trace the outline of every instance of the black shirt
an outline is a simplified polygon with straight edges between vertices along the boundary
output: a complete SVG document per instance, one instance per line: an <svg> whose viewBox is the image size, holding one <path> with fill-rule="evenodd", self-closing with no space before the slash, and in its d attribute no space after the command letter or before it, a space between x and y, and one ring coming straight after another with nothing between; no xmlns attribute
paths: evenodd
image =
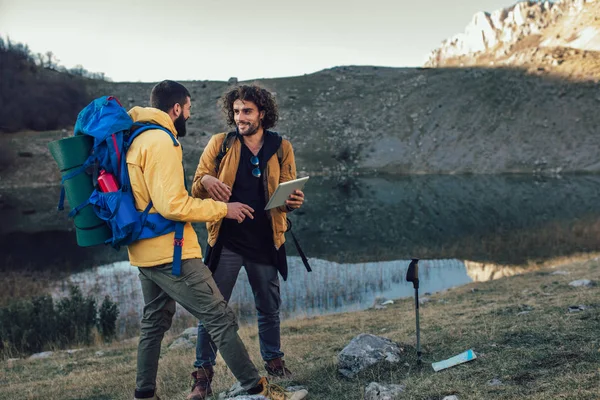
<svg viewBox="0 0 600 400"><path fill-rule="evenodd" d="M265 151L269 157L273 154L266 140L258 154L261 177L253 177L252 170L257 167L250 162L253 154L245 144L242 138L240 158L230 202L240 202L248 205L254 209L254 219L246 217L242 223L238 223L237 220L224 219L221 228L219 239L222 245L252 261L267 264L276 264L276 250L274 246L272 228L267 213L264 209L266 203L263 177L267 160Z"/></svg>

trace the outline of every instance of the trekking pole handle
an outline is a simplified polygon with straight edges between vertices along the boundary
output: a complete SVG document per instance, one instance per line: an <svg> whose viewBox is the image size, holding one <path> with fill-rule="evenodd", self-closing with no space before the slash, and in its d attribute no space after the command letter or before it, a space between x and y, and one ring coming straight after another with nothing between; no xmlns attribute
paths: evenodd
<svg viewBox="0 0 600 400"><path fill-rule="evenodd" d="M408 282L412 282L415 289L419 289L418 264L419 259L412 259L407 272L406 279Z"/></svg>

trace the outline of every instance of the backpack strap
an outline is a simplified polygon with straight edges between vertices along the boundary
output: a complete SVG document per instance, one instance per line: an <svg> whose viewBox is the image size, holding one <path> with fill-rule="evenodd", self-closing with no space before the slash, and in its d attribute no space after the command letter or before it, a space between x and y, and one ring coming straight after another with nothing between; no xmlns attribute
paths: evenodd
<svg viewBox="0 0 600 400"><path fill-rule="evenodd" d="M282 147L283 139L278 148L277 153L277 155L280 167L282 166L283 153L283 149Z"/></svg>
<svg viewBox="0 0 600 400"><path fill-rule="evenodd" d="M216 157L215 162L215 171L216 175L218 175L220 164L222 160L226 154L231 148L237 136L237 131L233 131L227 133L222 141L220 150Z"/></svg>
<svg viewBox="0 0 600 400"><path fill-rule="evenodd" d="M286 220L288 226L286 232L290 232L292 236L295 246L300 256L305 267L308 272L312 272L312 270L308 262L308 260L300 246L292 230L291 231L292 226L292 222L287 217Z"/></svg>
<svg viewBox="0 0 600 400"><path fill-rule="evenodd" d="M173 246L174 246L172 268L172 274L178 277L181 273L182 253L184 240L183 236L185 223L181 222L175 222L175 231ZM142 133L148 130L157 129L161 130L169 134L174 146L180 146L180 145L173 133L165 127L154 124L134 124L133 129L126 143L126 152L131 145L134 139L138 137ZM152 207L152 200L143 212L143 224L146 225L149 211ZM126 174L126 183L122 182L124 187L125 183L127 187L123 189L129 189L130 183L128 173ZM184 172L184 184L185 182L185 170ZM125 159L121 162L125 163Z"/></svg>
<svg viewBox="0 0 600 400"><path fill-rule="evenodd" d="M126 152L135 138L136 138L142 133L148 130L157 129L161 130L167 133L173 141L173 145L177 147L180 145L175 136L170 130L160 125L155 124L143 123L135 123L132 127L131 132L126 142L126 148L125 152Z"/></svg>
<svg viewBox="0 0 600 400"><path fill-rule="evenodd" d="M177 222L175 227L174 244L174 250L172 268L172 274L176 276L181 276L182 251L184 240L183 235L185 223L181 222Z"/></svg>

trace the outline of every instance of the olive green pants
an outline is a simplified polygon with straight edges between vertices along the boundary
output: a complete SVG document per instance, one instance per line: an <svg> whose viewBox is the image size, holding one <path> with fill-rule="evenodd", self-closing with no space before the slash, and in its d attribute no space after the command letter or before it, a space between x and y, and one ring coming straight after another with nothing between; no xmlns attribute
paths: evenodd
<svg viewBox="0 0 600 400"><path fill-rule="evenodd" d="M236 317L225 301L214 281L211 272L200 259L182 260L181 276L172 276L172 263L151 267L141 267L139 275L145 304L141 324L141 331L138 348L136 387L136 393L153 393L156 387L156 379L162 340L166 331L170 328L177 302L204 324L230 370L246 390L256 386L260 378L257 369L250 359L247 351L237 332L238 328Z"/></svg>

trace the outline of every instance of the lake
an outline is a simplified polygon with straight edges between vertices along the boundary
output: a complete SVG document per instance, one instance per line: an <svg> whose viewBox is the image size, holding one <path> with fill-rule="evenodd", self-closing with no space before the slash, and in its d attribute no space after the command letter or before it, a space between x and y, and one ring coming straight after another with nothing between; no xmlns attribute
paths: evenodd
<svg viewBox="0 0 600 400"><path fill-rule="evenodd" d="M411 258L420 258L421 293L438 291L472 282L507 276L526 271L523 267L559 257L600 251L600 176L588 175L553 177L538 177L514 175L426 176L310 178L305 188L307 201L303 209L292 214L293 228L314 270L308 274L296 254L290 236L287 243L291 276L282 285L282 318L293 318L369 308L383 298L394 299L413 295L412 284L405 282L405 273ZM135 269L122 261L98 266L98 250L79 250L75 263L78 270L70 279L99 296L108 293L121 305L121 333L136 324L141 310L141 293ZM252 295L243 271L230 302L242 321L253 321L255 317ZM101 248L103 257L110 253L111 261L123 260L127 254ZM72 242L72 232L59 235L52 233L54 247L61 236ZM201 243L205 243L206 233L201 223L197 227ZM67 287L64 281L57 284L56 293L64 293Z"/></svg>

